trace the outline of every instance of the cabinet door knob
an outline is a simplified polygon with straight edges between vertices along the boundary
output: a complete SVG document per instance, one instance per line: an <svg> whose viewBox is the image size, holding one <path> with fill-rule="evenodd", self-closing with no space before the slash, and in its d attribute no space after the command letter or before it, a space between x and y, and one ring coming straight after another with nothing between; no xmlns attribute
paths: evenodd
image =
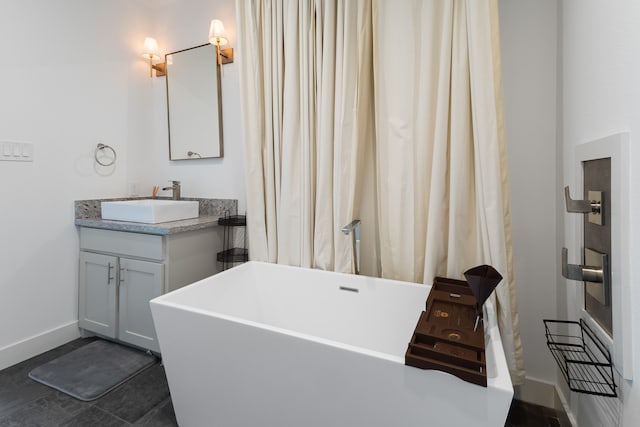
<svg viewBox="0 0 640 427"><path fill-rule="evenodd" d="M125 276L124 271L125 273L125 269L124 267L120 267L119 281L120 285L121 286L125 284Z"/></svg>

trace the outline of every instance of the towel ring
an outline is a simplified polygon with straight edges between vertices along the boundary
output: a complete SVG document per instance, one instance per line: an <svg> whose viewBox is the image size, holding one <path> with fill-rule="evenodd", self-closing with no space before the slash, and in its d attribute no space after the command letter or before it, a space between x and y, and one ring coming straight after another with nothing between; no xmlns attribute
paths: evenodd
<svg viewBox="0 0 640 427"><path fill-rule="evenodd" d="M95 161L99 164L103 166L110 166L114 164L116 160L117 156L116 152L115 151L111 146L103 144L104 143L98 143L96 148L94 154ZM110 150L113 155L114 156L110 159L110 163L109 161L105 162L101 161L98 156L99 152L103 151L105 150Z"/></svg>

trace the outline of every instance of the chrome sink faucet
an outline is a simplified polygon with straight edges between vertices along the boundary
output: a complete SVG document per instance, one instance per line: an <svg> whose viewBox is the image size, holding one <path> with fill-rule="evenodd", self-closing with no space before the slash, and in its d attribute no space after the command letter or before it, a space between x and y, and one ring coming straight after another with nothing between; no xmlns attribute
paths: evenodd
<svg viewBox="0 0 640 427"><path fill-rule="evenodd" d="M162 188L163 191L170 190L172 190L172 199L175 200L180 200L181 196L181 192L180 181L172 180L169 181L173 184L169 187Z"/></svg>

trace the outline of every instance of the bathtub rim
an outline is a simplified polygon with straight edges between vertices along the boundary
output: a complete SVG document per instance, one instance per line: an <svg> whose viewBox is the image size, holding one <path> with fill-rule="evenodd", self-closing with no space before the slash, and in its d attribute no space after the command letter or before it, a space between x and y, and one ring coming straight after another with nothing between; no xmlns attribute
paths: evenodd
<svg viewBox="0 0 640 427"><path fill-rule="evenodd" d="M317 343L339 349L353 352L405 366L411 369L419 369L405 365L404 356L398 356L304 333L210 310L194 307L190 305L171 301L172 296L180 295L198 286L206 286L208 281L214 278L219 279L228 274L233 274L235 269L251 270L261 265L276 268L295 270L307 270L317 274L337 275L351 279L361 280L369 279L400 284L413 287L431 287L432 285L366 276L360 276L351 274L256 261L249 261L233 268L203 279L150 300L150 306L157 305L190 312L204 316L211 317L297 338L305 341ZM495 309L492 300L488 299L484 305L484 318L489 320L485 325L485 342L486 358L489 363L489 354L492 360L491 365L495 375L487 376L487 386L492 388L506 390L513 392L513 388L497 324ZM453 375L439 370L423 370L427 372L435 372L457 378ZM160 346L162 351L162 342Z"/></svg>

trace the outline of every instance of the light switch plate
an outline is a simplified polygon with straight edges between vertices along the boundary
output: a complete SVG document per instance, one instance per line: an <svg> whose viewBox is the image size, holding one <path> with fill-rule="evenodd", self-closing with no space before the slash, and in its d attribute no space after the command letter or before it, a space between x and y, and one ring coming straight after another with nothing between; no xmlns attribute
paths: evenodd
<svg viewBox="0 0 640 427"><path fill-rule="evenodd" d="M12 155L13 147L11 143L5 142L0 142L0 143L2 146L0 151L2 152L2 157L11 157Z"/></svg>
<svg viewBox="0 0 640 427"><path fill-rule="evenodd" d="M4 141L0 141L0 161L9 161L32 162L34 150L33 143L29 142Z"/></svg>

